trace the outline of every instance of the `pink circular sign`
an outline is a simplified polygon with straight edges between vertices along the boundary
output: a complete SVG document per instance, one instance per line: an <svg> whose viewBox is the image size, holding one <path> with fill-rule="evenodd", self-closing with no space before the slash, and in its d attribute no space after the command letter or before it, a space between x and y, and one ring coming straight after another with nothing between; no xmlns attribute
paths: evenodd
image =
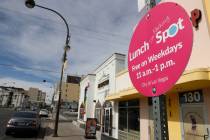
<svg viewBox="0 0 210 140"><path fill-rule="evenodd" d="M128 68L130 77L133 84L138 91L142 94L146 96L158 96L165 93L172 88L181 75L185 68L187 64L192 50L193 34L192 26L190 18L185 10L179 5L175 3L170 2L166 2L156 6L147 13L142 19L137 26L132 37L128 53Z"/></svg>

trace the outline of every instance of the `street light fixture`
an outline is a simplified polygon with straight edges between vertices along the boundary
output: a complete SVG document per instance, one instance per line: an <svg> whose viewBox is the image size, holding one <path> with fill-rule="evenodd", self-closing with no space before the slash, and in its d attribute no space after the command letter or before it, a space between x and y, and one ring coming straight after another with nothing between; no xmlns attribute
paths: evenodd
<svg viewBox="0 0 210 140"><path fill-rule="evenodd" d="M67 59L67 51L71 50L70 49L69 43L70 39L69 28L68 24L64 17L58 12L52 9L42 6L36 4L34 0L26 0L25 3L26 7L30 8L34 8L35 6L52 12L58 15L64 22L66 26L67 32L65 44L64 48L64 52L62 60L62 66L60 80L59 89L59 93L57 107L55 122L54 131L53 135L54 137L58 137L57 131L58 129L59 114L61 98L62 88L62 83L64 68L65 63Z"/></svg>

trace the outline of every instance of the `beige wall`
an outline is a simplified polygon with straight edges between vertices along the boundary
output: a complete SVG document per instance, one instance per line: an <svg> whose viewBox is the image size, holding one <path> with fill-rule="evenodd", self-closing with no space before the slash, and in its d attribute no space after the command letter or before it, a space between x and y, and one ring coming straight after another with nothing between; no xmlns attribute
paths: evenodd
<svg viewBox="0 0 210 140"><path fill-rule="evenodd" d="M207 121L208 124L207 124L210 129L210 95L209 97L210 93L210 88L207 88L203 90L204 96L204 102L206 107Z"/></svg>
<svg viewBox="0 0 210 140"><path fill-rule="evenodd" d="M183 6L189 15L190 15L190 12L195 9L200 9L202 14L202 18L199 24L199 29L197 30L193 27L194 34L193 41L193 47L191 56L188 64L186 70L189 70L197 68L203 68L210 67L210 64L208 60L210 60L210 54L209 56L210 48L210 37L208 32L207 19L205 15L204 6L204 1L202 0L163 0L163 2L175 2ZM186 38L187 40L187 35Z"/></svg>
<svg viewBox="0 0 210 140"><path fill-rule="evenodd" d="M149 131L149 121L148 117L149 119L149 114L148 109L149 111L148 101L146 97L145 98L141 98L140 101L140 138L143 140L150 140Z"/></svg>
<svg viewBox="0 0 210 140"><path fill-rule="evenodd" d="M28 92L29 100L33 101L37 101L38 97L38 93L39 89L37 88L29 88Z"/></svg>
<svg viewBox="0 0 210 140"><path fill-rule="evenodd" d="M67 83L63 83L62 88L62 94L61 98L63 101L67 101L71 102L74 101L79 102L79 91L80 93L79 88L80 90L79 84Z"/></svg>
<svg viewBox="0 0 210 140"><path fill-rule="evenodd" d="M32 101L40 101L45 102L45 99L46 93L43 92L37 88L29 88L28 92L27 90L27 95L29 96L29 100Z"/></svg>

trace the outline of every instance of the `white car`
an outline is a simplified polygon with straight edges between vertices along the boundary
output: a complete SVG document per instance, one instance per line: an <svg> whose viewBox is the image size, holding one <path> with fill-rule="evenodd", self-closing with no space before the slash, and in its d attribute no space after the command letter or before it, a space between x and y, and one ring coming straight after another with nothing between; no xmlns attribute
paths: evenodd
<svg viewBox="0 0 210 140"><path fill-rule="evenodd" d="M39 113L39 116L42 117L48 117L49 112L48 111L47 109L41 109Z"/></svg>

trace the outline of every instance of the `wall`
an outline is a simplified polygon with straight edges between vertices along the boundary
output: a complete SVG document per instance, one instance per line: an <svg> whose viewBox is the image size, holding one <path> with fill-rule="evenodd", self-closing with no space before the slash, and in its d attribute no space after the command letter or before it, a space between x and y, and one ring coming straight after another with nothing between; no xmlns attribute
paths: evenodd
<svg viewBox="0 0 210 140"><path fill-rule="evenodd" d="M203 89L204 97L204 102L206 107L205 110L206 108L207 120L207 124L210 131L210 88L205 88L207 89Z"/></svg>
<svg viewBox="0 0 210 140"><path fill-rule="evenodd" d="M65 101L72 102L74 101L78 102L79 100L79 88L80 90L79 84L71 83L63 83L62 86L62 94L61 99L63 99Z"/></svg>
<svg viewBox="0 0 210 140"><path fill-rule="evenodd" d="M28 92L27 93L29 97L29 100L32 101L37 101L38 96L39 92L39 89L35 88L29 88Z"/></svg>
<svg viewBox="0 0 210 140"><path fill-rule="evenodd" d="M119 105L118 107L119 103L118 101L115 102L113 102L113 122L112 120L113 128L113 137L118 138L118 127L119 115L118 111Z"/></svg>
<svg viewBox="0 0 210 140"><path fill-rule="evenodd" d="M117 54L115 53L110 57L95 70L96 77L95 94L96 94L95 97L96 101L98 101L98 99L103 106L104 100L105 102L105 97L110 93L111 93L115 92L116 88L116 73L117 73L125 68L125 55L121 54ZM109 79L109 85L104 87L105 88L98 89L98 84L101 83L99 82L105 78L106 80L106 78Z"/></svg>
<svg viewBox="0 0 210 140"><path fill-rule="evenodd" d="M208 19L208 28L209 26L208 30L210 35L210 0L204 0L204 5L206 13L206 15Z"/></svg>
<svg viewBox="0 0 210 140"><path fill-rule="evenodd" d="M80 83L80 90L79 99L78 114L78 118L79 120L79 115L80 115L79 111L80 111L79 109L81 104L85 102L84 101L85 88L89 85L86 95L86 103L85 112L86 112L84 116L84 120L82 121L86 121L87 118L91 118L94 117L94 112L95 106L93 101L94 99L95 94L94 96L95 82L95 75L90 74L86 76Z"/></svg>
<svg viewBox="0 0 210 140"><path fill-rule="evenodd" d="M121 54L117 54L115 53L110 57L95 70L96 77L95 84L95 98L96 102L99 101L103 107L104 101L105 103L105 98L107 95L116 91L116 74L120 71L122 71L125 67L125 55ZM112 122L113 126L114 127L112 132L113 134L113 136L111 137L117 138L118 136L118 102L112 102L113 109L112 110L113 118ZM98 84L103 81L109 79L109 85L102 88L98 88Z"/></svg>
<svg viewBox="0 0 210 140"><path fill-rule="evenodd" d="M148 109L149 111L148 101L146 97L142 98L140 100L140 138L143 140L150 140L149 133L149 114Z"/></svg>
<svg viewBox="0 0 210 140"><path fill-rule="evenodd" d="M123 70L125 71L121 71L121 72L117 74L116 81L116 89L115 93L119 92L123 90L125 90L129 88L133 87L133 85L130 79L129 74L127 70Z"/></svg>
<svg viewBox="0 0 210 140"><path fill-rule="evenodd" d="M179 98L178 93L170 93L172 94L167 94L166 97L167 110L168 124L169 139L172 140L181 140L181 130L180 117L180 113Z"/></svg>
<svg viewBox="0 0 210 140"><path fill-rule="evenodd" d="M204 2L203 0L191 0L190 2L187 0L161 0L164 2L175 2L179 4L184 7L188 14L190 15L190 12L196 8L201 10L202 16L201 22L199 24L199 29L197 30L193 27L194 34L193 37L193 48L191 56L188 64L186 68L186 70L188 70L198 68L203 68L210 67L210 62L205 60L210 60L210 54L209 56L210 48L210 41L209 36L210 38L208 31L207 20L203 6Z"/></svg>

